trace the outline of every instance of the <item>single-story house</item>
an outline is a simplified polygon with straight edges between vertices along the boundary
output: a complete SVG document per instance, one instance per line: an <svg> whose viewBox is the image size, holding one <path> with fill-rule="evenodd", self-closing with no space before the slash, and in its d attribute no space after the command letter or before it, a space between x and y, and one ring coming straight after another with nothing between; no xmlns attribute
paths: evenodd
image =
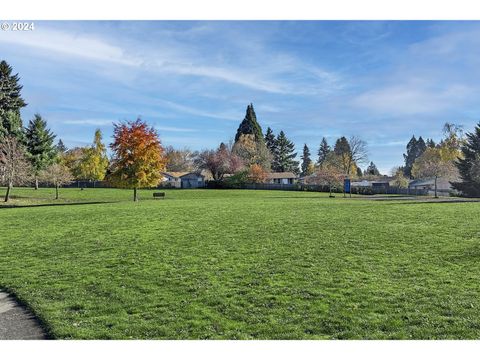
<svg viewBox="0 0 480 360"><path fill-rule="evenodd" d="M429 190L429 194L433 194L435 187L435 178L428 178L424 179L417 179L410 181L408 188L412 190ZM444 195L448 195L453 189L450 183L451 179L441 177L437 179L437 191Z"/></svg>
<svg viewBox="0 0 480 360"><path fill-rule="evenodd" d="M195 172L162 172L163 177L161 185L164 186L178 188L197 188L205 186L205 177L203 174Z"/></svg>
<svg viewBox="0 0 480 360"><path fill-rule="evenodd" d="M280 184L293 184L297 181L298 177L297 175L292 172L276 172L272 173L267 174L267 183Z"/></svg>
<svg viewBox="0 0 480 360"><path fill-rule="evenodd" d="M389 188L390 186L390 182L393 179L386 176L385 177L374 179L364 179L357 181L352 181L351 184L352 187L370 187L374 189L382 189Z"/></svg>

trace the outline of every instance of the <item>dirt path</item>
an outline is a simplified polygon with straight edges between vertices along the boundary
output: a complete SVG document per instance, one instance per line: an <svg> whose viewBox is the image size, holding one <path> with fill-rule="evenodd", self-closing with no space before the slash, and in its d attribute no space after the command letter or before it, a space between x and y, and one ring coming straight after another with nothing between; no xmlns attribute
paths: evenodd
<svg viewBox="0 0 480 360"><path fill-rule="evenodd" d="M25 340L29 339L34 340L46 339L46 335L36 319L29 311L22 306L18 304L12 296L0 290L0 340Z"/></svg>

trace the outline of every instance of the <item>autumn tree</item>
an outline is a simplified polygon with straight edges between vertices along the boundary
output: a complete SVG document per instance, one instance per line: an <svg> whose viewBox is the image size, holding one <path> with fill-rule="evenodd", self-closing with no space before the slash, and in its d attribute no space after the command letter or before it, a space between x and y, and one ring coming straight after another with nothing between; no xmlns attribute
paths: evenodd
<svg viewBox="0 0 480 360"><path fill-rule="evenodd" d="M153 187L158 185L162 178L161 171L164 171L166 162L163 149L156 130L140 119L134 121L130 121L126 123L114 124L114 141L109 145L113 153L111 167L111 175L110 179L112 183L119 187L133 189L134 193L133 200L138 202L137 189L143 187Z"/></svg>
<svg viewBox="0 0 480 360"><path fill-rule="evenodd" d="M55 161L58 153L54 143L55 135L47 127L47 122L37 112L32 120L30 120L25 133L28 156L34 172L34 180L35 190L38 190L38 180L39 174Z"/></svg>
<svg viewBox="0 0 480 360"><path fill-rule="evenodd" d="M333 153L330 153L324 160L321 165L312 176L308 178L308 183L314 184L325 185L329 186L330 197L332 197L332 188L340 186L344 178L342 159L340 156Z"/></svg>
<svg viewBox="0 0 480 360"><path fill-rule="evenodd" d="M394 178L392 182L392 186L399 188L408 188L409 182L408 178L404 176L404 171L403 167L396 167L392 169L391 173Z"/></svg>
<svg viewBox="0 0 480 360"><path fill-rule="evenodd" d="M448 177L455 174L455 167L452 159L442 157L442 149L438 148L432 148L428 147L423 153L415 162L412 168L412 175L416 178L434 178L434 189L436 199L437 197L437 179L440 177Z"/></svg>
<svg viewBox="0 0 480 360"><path fill-rule="evenodd" d="M0 141L0 177L7 187L6 193L4 199L5 203L9 201L13 186L24 185L29 183L31 179L31 166L24 147L16 137L12 135L4 136Z"/></svg>
<svg viewBox="0 0 480 360"><path fill-rule="evenodd" d="M61 163L53 163L40 173L39 176L41 180L54 185L55 189L55 199L58 200L59 198L59 187L70 183L75 179L67 166Z"/></svg>
<svg viewBox="0 0 480 360"><path fill-rule="evenodd" d="M233 151L231 147L223 143L222 142L217 150L205 150L199 153L195 160L195 164L198 169L210 171L214 180L219 181L223 180L226 174L233 174L242 169L244 165L242 159Z"/></svg>
<svg viewBox="0 0 480 360"><path fill-rule="evenodd" d="M252 164L249 168L247 177L249 182L256 183L265 183L267 179L268 175L264 168L257 164Z"/></svg>
<svg viewBox="0 0 480 360"><path fill-rule="evenodd" d="M194 163L195 157L199 154L196 152L194 152L187 148L180 149L176 149L171 146L167 146L165 149L166 165L166 171L177 172L189 172L194 170Z"/></svg>
<svg viewBox="0 0 480 360"><path fill-rule="evenodd" d="M242 134L234 144L232 148L232 152L242 159L242 162L247 166L255 164L260 165L264 169L270 170L272 162L273 157L271 153L266 146L263 140L257 140L253 134Z"/></svg>
<svg viewBox="0 0 480 360"><path fill-rule="evenodd" d="M95 187L95 181L102 181L105 177L109 162L106 151L106 146L102 142L102 134L99 128L95 131L93 143L91 146L82 149L82 156L79 165L79 170L80 176L84 179L92 181Z"/></svg>

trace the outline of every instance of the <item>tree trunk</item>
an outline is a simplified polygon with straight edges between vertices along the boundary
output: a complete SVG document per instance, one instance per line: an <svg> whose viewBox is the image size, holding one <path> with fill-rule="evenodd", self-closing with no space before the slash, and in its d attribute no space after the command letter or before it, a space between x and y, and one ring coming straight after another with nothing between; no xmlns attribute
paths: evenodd
<svg viewBox="0 0 480 360"><path fill-rule="evenodd" d="M58 200L59 198L59 191L58 187L59 188L58 184L55 185L56 193L56 198L54 199Z"/></svg>
<svg viewBox="0 0 480 360"><path fill-rule="evenodd" d="M10 197L10 193L12 185L11 182L9 182L7 187L7 191L5 197L4 202L8 202Z"/></svg>
<svg viewBox="0 0 480 360"><path fill-rule="evenodd" d="M435 196L433 197L438 198L437 193L437 176L435 176L435 181L434 186L435 188L434 193L435 191Z"/></svg>
<svg viewBox="0 0 480 360"><path fill-rule="evenodd" d="M134 202L137 202L138 200L137 191L137 187L134 187Z"/></svg>
<svg viewBox="0 0 480 360"><path fill-rule="evenodd" d="M39 189L38 180L37 176L35 176L35 190L38 190Z"/></svg>

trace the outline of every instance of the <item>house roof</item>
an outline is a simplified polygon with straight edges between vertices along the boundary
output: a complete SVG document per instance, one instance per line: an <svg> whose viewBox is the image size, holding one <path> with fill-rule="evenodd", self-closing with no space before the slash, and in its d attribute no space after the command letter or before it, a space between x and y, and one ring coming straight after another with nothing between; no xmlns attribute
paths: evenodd
<svg viewBox="0 0 480 360"><path fill-rule="evenodd" d="M189 172L162 172L162 174L172 177L177 178L179 178L185 175L191 173Z"/></svg>
<svg viewBox="0 0 480 360"><path fill-rule="evenodd" d="M275 172L273 173L269 173L267 177L268 179L272 179L297 178L297 174L296 176L293 172Z"/></svg>

